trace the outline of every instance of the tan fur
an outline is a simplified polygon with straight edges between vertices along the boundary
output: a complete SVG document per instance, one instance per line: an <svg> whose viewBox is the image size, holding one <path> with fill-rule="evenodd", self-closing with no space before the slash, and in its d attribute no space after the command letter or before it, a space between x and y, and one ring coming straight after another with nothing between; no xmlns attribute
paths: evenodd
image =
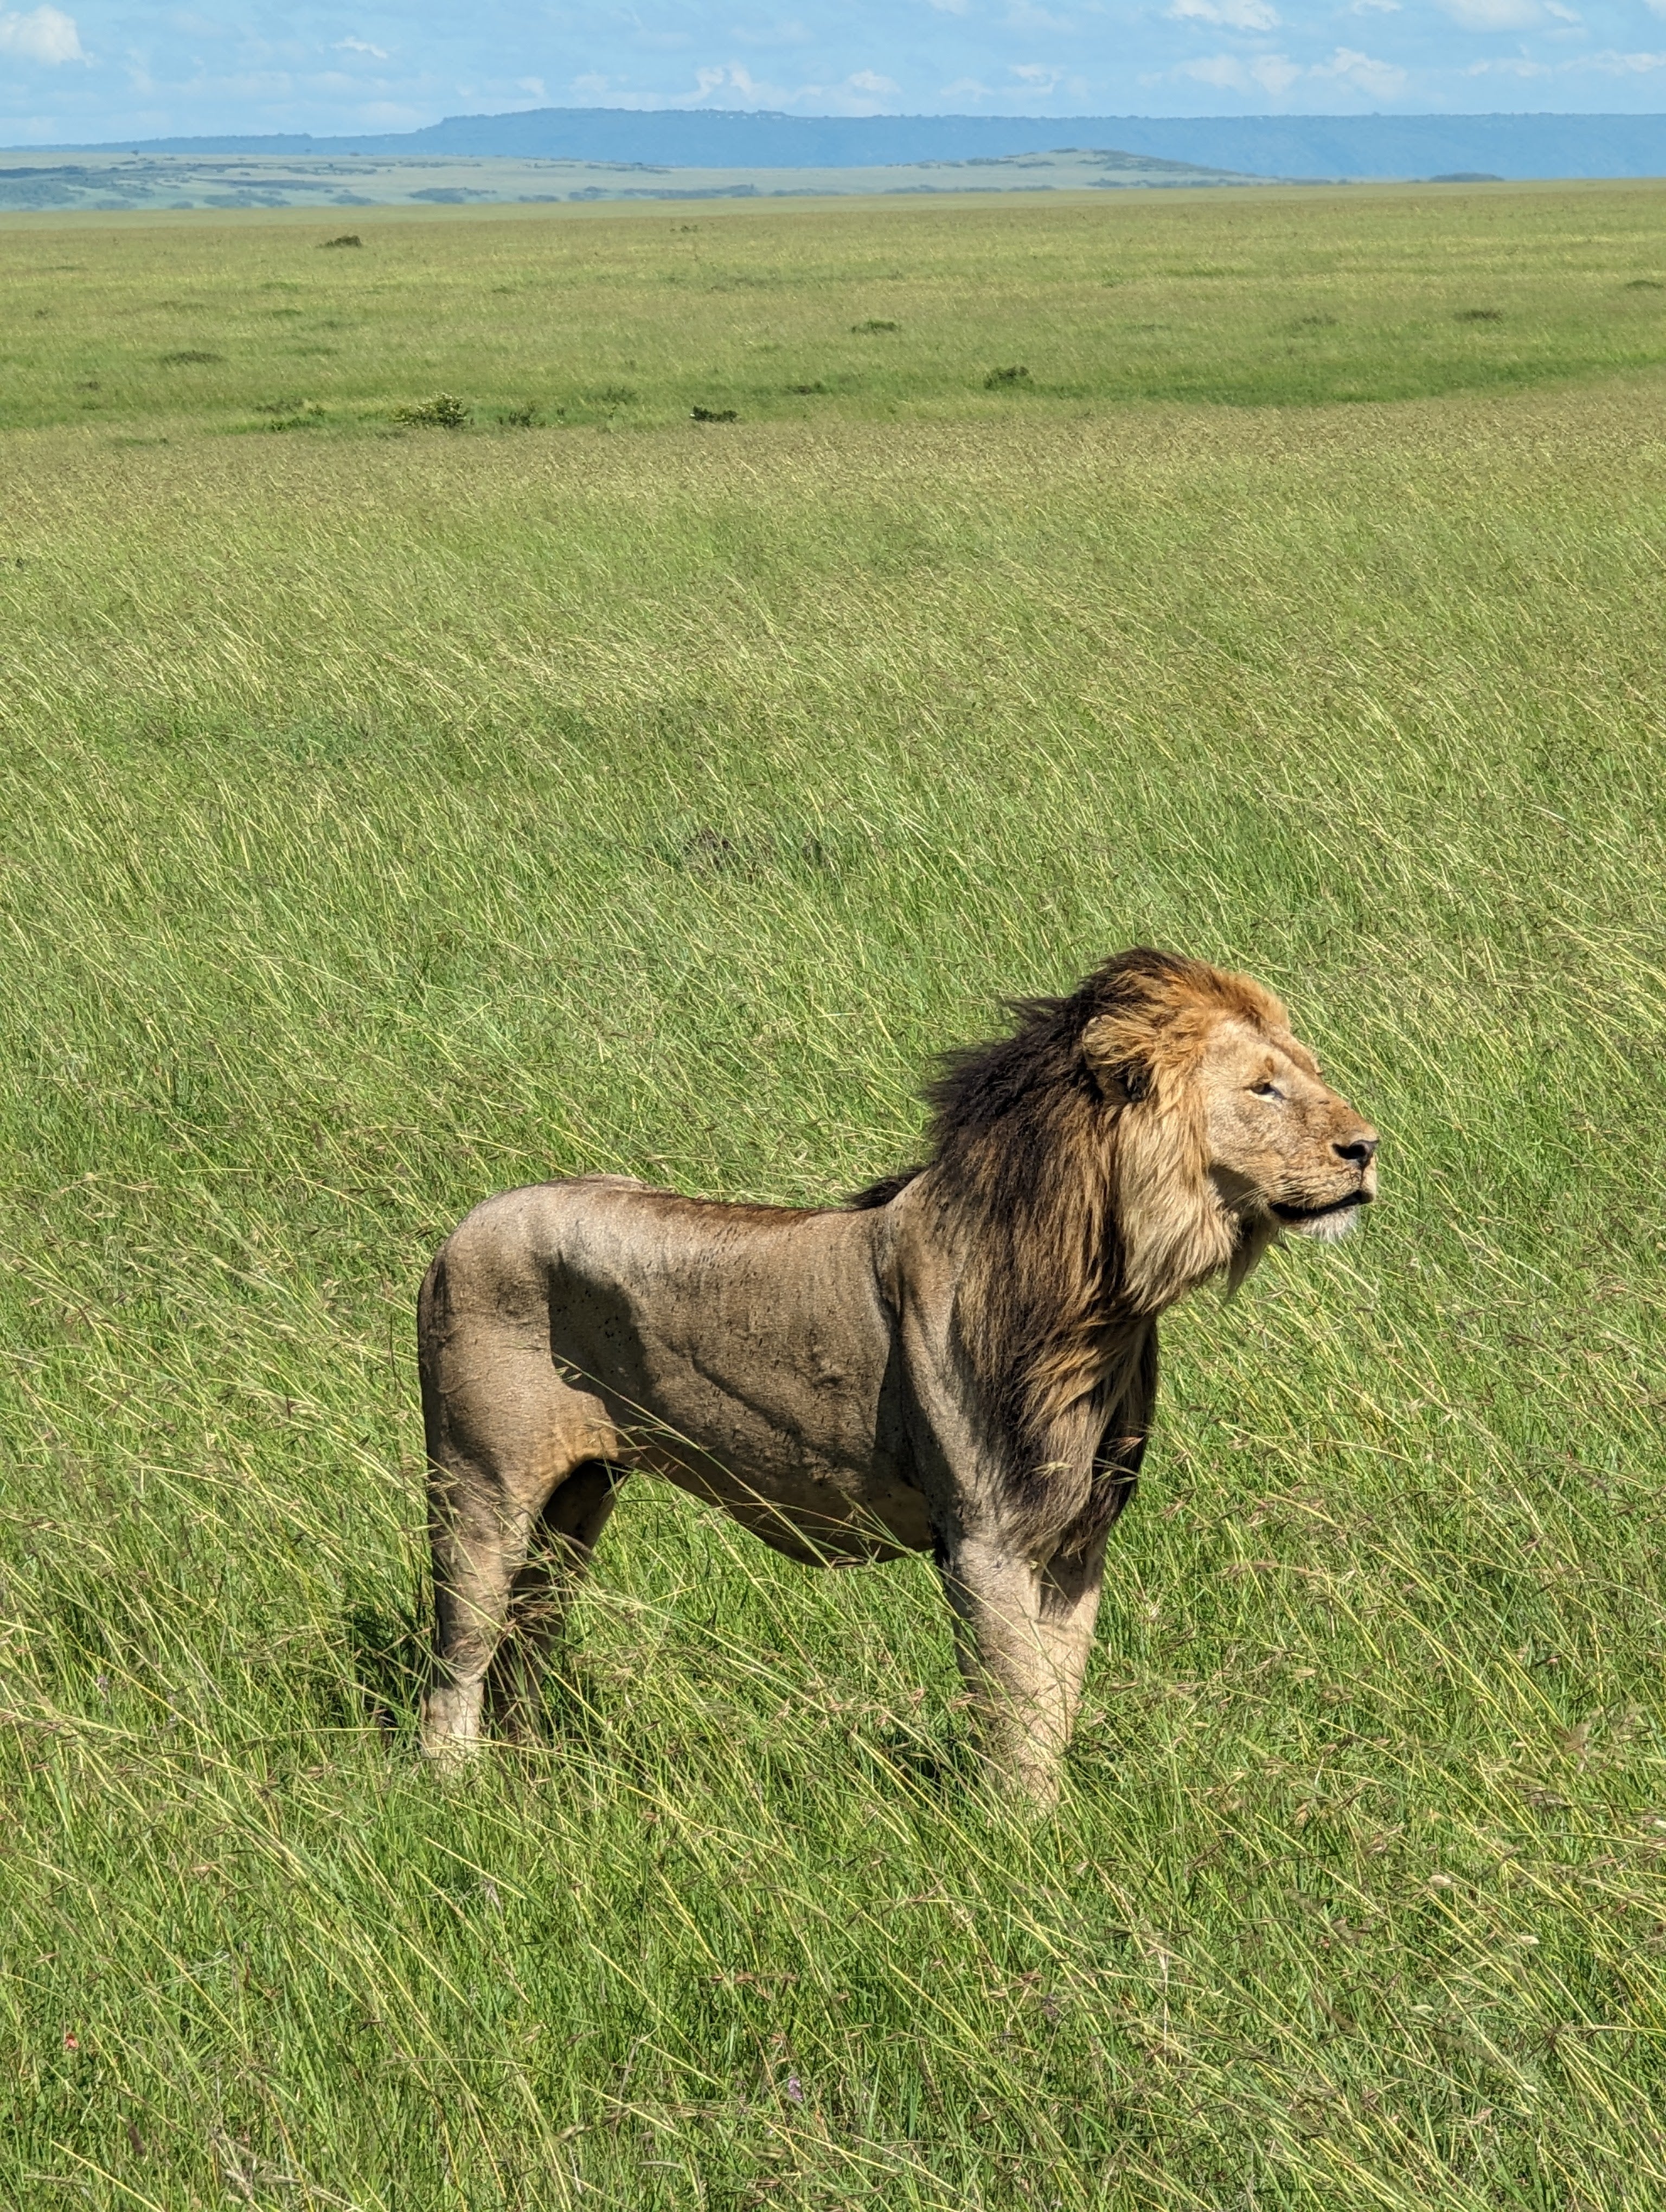
<svg viewBox="0 0 1666 2212"><path fill-rule="evenodd" d="M930 1549L937 1558L992 1771L1041 1803L1052 1801L1089 1650L1108 1531L1134 1490L1155 1402L1158 1316L1212 1273L1239 1282L1284 1228L1335 1236L1375 1192L1375 1134L1322 1082L1275 1000L1251 981L1171 956L1136 951L1108 962L1067 998L1021 1006L1012 1033L954 1058L936 1085L931 1159L838 1209L801 1212L697 1202L619 1178L587 1178L504 1194L477 1207L439 1252L423 1289L418 1331L430 1458L436 1605L436 1673L423 1717L426 1747L449 1755L477 1741L488 1699L509 1734L532 1725L538 1660L573 1574L586 1565L623 1474L643 1467L720 1505L781 1552L811 1565Z"/></svg>

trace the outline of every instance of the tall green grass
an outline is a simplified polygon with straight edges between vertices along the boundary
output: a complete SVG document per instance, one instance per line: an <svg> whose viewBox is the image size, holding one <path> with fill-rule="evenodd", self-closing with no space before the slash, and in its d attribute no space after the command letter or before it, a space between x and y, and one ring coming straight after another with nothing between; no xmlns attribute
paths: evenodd
<svg viewBox="0 0 1666 2212"><path fill-rule="evenodd" d="M995 404L618 434L224 438L213 405L125 446L96 424L11 434L0 543L1 983L0 1853L0 2198L115 2207L1127 2208L1638 2208L1666 2190L1666 1832L1660 1547L1663 1077L1660 381L1644 374L1499 398L1280 410ZM944 1613L924 1563L816 1578L646 1482L629 1488L550 1686L551 1743L447 1789L417 1765L411 1739L425 1604L410 1305L432 1244L483 1191L577 1168L617 1168L720 1194L821 1200L913 1155L928 1055L1141 939L1249 967L1283 993L1332 1077L1384 1130L1384 1203L1355 1243L1277 1255L1231 1307L1206 1297L1174 1317L1150 1474L1122 1524L1065 1808L1033 1829L985 1802L966 1767ZM124 233L126 278L140 278L208 232ZM841 234L897 257L909 232L879 210ZM228 270L276 248L255 225L214 234ZM551 254L593 228L523 226Z"/></svg>

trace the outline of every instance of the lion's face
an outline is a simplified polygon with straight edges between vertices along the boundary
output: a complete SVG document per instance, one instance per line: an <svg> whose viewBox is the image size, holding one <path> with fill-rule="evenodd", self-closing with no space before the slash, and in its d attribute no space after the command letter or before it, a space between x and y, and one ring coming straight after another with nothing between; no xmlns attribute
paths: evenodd
<svg viewBox="0 0 1666 2212"><path fill-rule="evenodd" d="M1331 1241L1347 1234L1377 1193L1377 1132L1324 1084L1311 1055L1287 1031L1266 1030L1228 1015L1216 1022L1196 1069L1211 1179L1223 1204L1249 1226L1260 1223Z"/></svg>

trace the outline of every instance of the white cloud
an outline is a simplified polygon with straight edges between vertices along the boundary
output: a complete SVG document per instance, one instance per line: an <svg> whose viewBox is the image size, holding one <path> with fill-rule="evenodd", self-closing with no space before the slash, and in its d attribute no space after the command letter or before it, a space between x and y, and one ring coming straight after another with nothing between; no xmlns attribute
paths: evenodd
<svg viewBox="0 0 1666 2212"><path fill-rule="evenodd" d="M985 98L992 96L992 89L979 81L970 77L961 77L939 88L939 97L944 99L954 97L972 97Z"/></svg>
<svg viewBox="0 0 1666 2212"><path fill-rule="evenodd" d="M1666 18L1666 0L1645 0L1645 4L1657 15Z"/></svg>
<svg viewBox="0 0 1666 2212"><path fill-rule="evenodd" d="M1666 68L1666 52L1639 52L1626 53L1606 50L1560 65L1565 70L1592 70L1609 75L1645 74Z"/></svg>
<svg viewBox="0 0 1666 2212"><path fill-rule="evenodd" d="M1402 94L1408 82L1408 73L1400 67L1351 49L1338 47L1329 62L1314 65L1309 73L1314 77L1334 79L1377 99L1395 99Z"/></svg>
<svg viewBox="0 0 1666 2212"><path fill-rule="evenodd" d="M1483 60L1468 65L1462 74L1472 76L1494 75L1535 80L1559 74L1594 72L1614 76L1648 74L1666 68L1666 53L1645 52L1622 53L1612 49L1572 58L1552 65L1522 56Z"/></svg>
<svg viewBox="0 0 1666 2212"><path fill-rule="evenodd" d="M1263 89L1275 96L1280 96L1301 74L1300 68L1282 54L1257 57L1250 66L1250 74L1255 82Z"/></svg>
<svg viewBox="0 0 1666 2212"><path fill-rule="evenodd" d="M743 64L730 64L697 69L696 73L697 89L696 98L703 99L719 89L731 89L754 99L763 99L776 90L756 81Z"/></svg>
<svg viewBox="0 0 1666 2212"><path fill-rule="evenodd" d="M1353 0L1347 12L1358 15L1362 15L1373 12L1390 13L1401 11L1402 0Z"/></svg>
<svg viewBox="0 0 1666 2212"><path fill-rule="evenodd" d="M1541 22L1543 11L1536 0L1441 0L1444 11L1463 29L1483 33L1499 33L1529 27Z"/></svg>
<svg viewBox="0 0 1666 2212"><path fill-rule="evenodd" d="M52 5L41 5L28 14L0 15L0 52L50 66L88 59L81 44L76 23L72 17Z"/></svg>
<svg viewBox="0 0 1666 2212"><path fill-rule="evenodd" d="M928 0L928 4L938 12L958 15L967 14L970 0Z"/></svg>
<svg viewBox="0 0 1666 2212"><path fill-rule="evenodd" d="M1047 65L1032 64L1010 65L1008 73L1021 82L1028 90L1050 94L1057 87L1066 74L1063 69Z"/></svg>
<svg viewBox="0 0 1666 2212"><path fill-rule="evenodd" d="M336 42L334 50L358 53L385 62L390 58L388 52L375 46L354 37L346 37Z"/></svg>
<svg viewBox="0 0 1666 2212"><path fill-rule="evenodd" d="M1278 27L1280 19L1268 0L1174 0L1168 12L1176 20L1192 20L1243 31L1261 32Z"/></svg>
<svg viewBox="0 0 1666 2212"><path fill-rule="evenodd" d="M1351 48L1338 47L1329 60L1304 68L1284 54L1264 54L1247 58L1236 55L1219 54L1183 64L1175 74L1190 77L1219 89L1248 94L1258 90L1280 98L1303 77L1340 83L1377 99L1399 98L1408 81L1406 70Z"/></svg>
<svg viewBox="0 0 1666 2212"><path fill-rule="evenodd" d="M598 98L606 93L610 88L611 79L606 76L595 72L586 72L570 80L570 90Z"/></svg>
<svg viewBox="0 0 1666 2212"><path fill-rule="evenodd" d="M1200 58L1183 64L1177 73L1221 89L1248 89L1249 81L1243 63L1237 56L1221 54Z"/></svg>
<svg viewBox="0 0 1666 2212"><path fill-rule="evenodd" d="M1237 55L1220 54L1183 64L1178 73L1221 89L1247 92L1258 89L1279 97L1304 74L1300 66L1282 55L1262 55L1247 63Z"/></svg>
<svg viewBox="0 0 1666 2212"><path fill-rule="evenodd" d="M858 71L836 83L818 82L785 85L756 78L743 64L732 62L697 68L693 92L670 95L611 91L607 104L649 112L695 107L709 101L724 108L795 110L854 116L873 115L876 97L893 97L900 89L895 82L872 70ZM591 89L583 80L576 80L575 88Z"/></svg>
<svg viewBox="0 0 1666 2212"><path fill-rule="evenodd" d="M547 102L549 95L544 80L535 76L526 76L517 80L517 88L540 100Z"/></svg>
<svg viewBox="0 0 1666 2212"><path fill-rule="evenodd" d="M1560 3L1560 0L1544 0L1545 12L1556 20L1572 25L1583 25L1583 17L1573 9Z"/></svg>

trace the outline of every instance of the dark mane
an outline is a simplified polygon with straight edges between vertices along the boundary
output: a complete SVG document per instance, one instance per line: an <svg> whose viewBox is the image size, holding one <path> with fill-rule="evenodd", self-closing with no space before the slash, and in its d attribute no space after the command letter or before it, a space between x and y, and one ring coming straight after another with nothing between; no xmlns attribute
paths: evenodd
<svg viewBox="0 0 1666 2212"><path fill-rule="evenodd" d="M1201 965L1162 951L1135 947L1114 957L1095 970L1068 996L1036 998L1006 1002L1018 1026L1006 1036L945 1054L926 1095L933 1114L934 1154L1008 1120L1028 1120L1043 1097L1064 1087L1097 1089L1087 1068L1081 1040L1089 1024L1099 1016L1148 1002Z"/></svg>
<svg viewBox="0 0 1666 2212"><path fill-rule="evenodd" d="M1170 1158L1143 1136L1158 1124L1155 1104L1128 1118L1180 1062L1205 1024L1230 1011L1258 1022L1281 1010L1254 985L1177 955L1140 946L1114 956L1067 995L1013 1001L1010 1032L946 1055L926 1095L932 1113L928 1162L871 1186L849 1204L880 1207L922 1174L959 1264L958 1336L1023 1517L1079 1546L1104 1528L1132 1492L1156 1392L1156 1311L1142 1269L1131 1271L1122 1206L1130 1168L1145 1185L1181 1179Z"/></svg>
<svg viewBox="0 0 1666 2212"><path fill-rule="evenodd" d="M924 1095L931 1111L932 1158L877 1179L849 1196L844 1203L853 1212L882 1207L964 1140L992 1128L1010 1116L1034 1121L1033 1109L1057 1085L1078 1086L1087 1075L1080 1038L1090 1020L1133 995L1128 988L1137 978L1146 990L1179 977L1200 964L1152 948L1133 948L1104 963L1068 995L1006 1001L1018 1026L1007 1035L944 1053Z"/></svg>
<svg viewBox="0 0 1666 2212"><path fill-rule="evenodd" d="M879 1209L887 1205L924 1171L923 1164L917 1164L879 1179L852 1194L844 1202L848 1210L859 1212Z"/></svg>

